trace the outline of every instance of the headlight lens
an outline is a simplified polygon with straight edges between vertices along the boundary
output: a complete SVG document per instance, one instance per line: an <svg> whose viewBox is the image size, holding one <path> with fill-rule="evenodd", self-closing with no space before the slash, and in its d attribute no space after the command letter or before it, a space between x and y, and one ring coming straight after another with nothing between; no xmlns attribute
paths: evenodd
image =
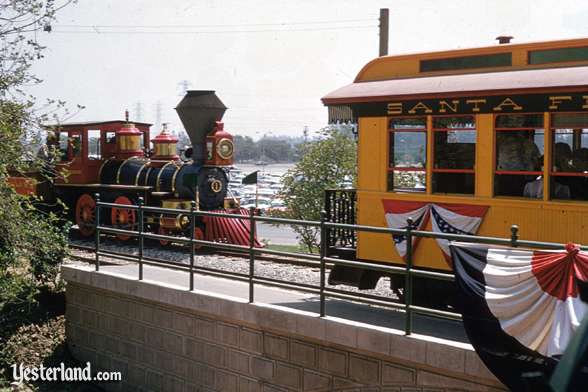
<svg viewBox="0 0 588 392"><path fill-rule="evenodd" d="M220 140L217 146L217 152L219 156L223 159L228 159L232 158L234 150L234 146L232 141L229 139L224 138Z"/></svg>

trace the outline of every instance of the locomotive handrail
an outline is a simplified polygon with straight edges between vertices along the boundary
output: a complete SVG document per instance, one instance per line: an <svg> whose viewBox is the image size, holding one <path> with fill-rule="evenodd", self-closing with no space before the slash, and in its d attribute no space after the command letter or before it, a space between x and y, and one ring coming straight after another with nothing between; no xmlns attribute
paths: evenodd
<svg viewBox="0 0 588 392"><path fill-rule="evenodd" d="M130 205L101 202L96 194L96 220L101 223L100 214L102 208L117 208L138 211L139 223L136 230L130 230L109 226L102 223L95 226L95 263L97 272L100 266L100 257L109 256L139 262L139 280L143 279L143 264L154 265L163 265L171 268L189 271L190 278L190 290L194 289L194 272L247 282L249 286L249 301L254 303L254 286L258 284L295 290L320 295L320 317L326 316L326 298L342 299L399 310L405 313L405 334L412 334L412 314L419 314L455 320L460 320L461 316L457 313L445 310L427 308L412 304L413 277L422 277L453 282L455 278L452 273L437 272L413 267L412 237L441 239L466 242L549 249L563 249L565 244L547 242L520 240L517 225L512 225L510 238L439 233L422 230L414 230L412 220L408 218L406 228L398 229L344 223L328 222L326 213L322 212L320 221L299 220L283 218L256 216L252 208L247 215L195 210L195 201L189 209L179 209L145 206L141 197L138 205ZM401 235L406 237L406 246L405 265L392 265L328 257L326 251L328 244L328 231L332 229L343 229L393 235ZM350 292L327 286L326 277L327 269L337 265L380 272L386 274L397 274L405 276L404 303L397 302L392 298L363 293ZM320 254L282 251L255 247L255 222L309 226L318 227L321 235ZM256 276L254 265L257 256L266 254L307 260L312 265L320 268L320 283L316 285L304 283L279 281L279 279ZM195 217L219 217L250 221L249 245L230 244L194 238L195 224ZM231 272L209 267L194 265L194 245L206 246L210 248L235 251L249 255L249 273ZM144 231L144 212L163 214L185 215L189 217L192 238L152 233ZM190 249L190 264L186 265L171 261L155 259L144 255L144 238L155 240L171 241L187 245ZM139 250L138 255L100 250L100 233L117 234L139 238ZM588 245L580 248L586 250Z"/></svg>

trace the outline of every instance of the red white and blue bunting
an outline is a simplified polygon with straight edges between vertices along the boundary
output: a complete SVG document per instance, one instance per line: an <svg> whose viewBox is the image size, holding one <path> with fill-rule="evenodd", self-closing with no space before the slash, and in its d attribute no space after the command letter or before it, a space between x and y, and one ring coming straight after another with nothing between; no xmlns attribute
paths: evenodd
<svg viewBox="0 0 588 392"><path fill-rule="evenodd" d="M512 390L524 390L521 373L540 371L548 377L565 349L588 309L587 305L580 300L575 279L588 280L588 253L582 252L574 245L569 245L565 251L539 251L515 249L476 244L452 243L450 247L458 289L458 309L462 314L467 334L472 344L489 369ZM588 374L585 367L580 379L588 381Z"/></svg>
<svg viewBox="0 0 588 392"><path fill-rule="evenodd" d="M475 235L479 228L488 209L488 206L440 203L433 203L392 200L382 200L384 208L386 221L389 228L400 229L406 229L408 217L413 219L412 229L419 230L424 229L431 215L433 219L431 224L433 232L442 233ZM404 258L406 254L406 235L393 235L394 243L399 255ZM435 239L448 261L450 257L449 243L446 239ZM417 247L418 239L413 237L413 247Z"/></svg>

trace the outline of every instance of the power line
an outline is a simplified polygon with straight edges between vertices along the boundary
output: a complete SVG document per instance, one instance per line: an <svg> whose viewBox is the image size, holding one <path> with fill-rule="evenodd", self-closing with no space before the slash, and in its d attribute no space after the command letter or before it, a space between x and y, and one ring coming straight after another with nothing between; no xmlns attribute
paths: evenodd
<svg viewBox="0 0 588 392"><path fill-rule="evenodd" d="M296 22L259 23L237 24L213 24L177 25L76 25L58 24L53 27L63 27L68 28L72 27L79 28L199 28L206 27L204 28L219 27L237 27L260 26L286 26L293 25L334 24L373 21L377 21L378 20L375 18L364 19L331 20L324 21Z"/></svg>
<svg viewBox="0 0 588 392"><path fill-rule="evenodd" d="M86 30L75 30L63 31L54 29L51 33L64 34L98 34L96 35L105 34L157 34L161 35L174 34L192 34L196 35L201 34L212 34L235 33L263 33L286 32L324 31L346 30L363 30L377 28L377 25L371 25L367 26L341 26L329 28L328 27L322 28L281 29L246 30L222 30L200 31L135 31L131 30L123 31L124 30L116 31Z"/></svg>

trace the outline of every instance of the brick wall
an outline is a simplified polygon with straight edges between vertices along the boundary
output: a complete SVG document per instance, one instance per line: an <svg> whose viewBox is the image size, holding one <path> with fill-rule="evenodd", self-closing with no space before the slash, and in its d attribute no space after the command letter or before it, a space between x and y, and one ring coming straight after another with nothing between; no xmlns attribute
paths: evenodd
<svg viewBox="0 0 588 392"><path fill-rule="evenodd" d="M504 390L467 345L460 344L450 345L438 340L403 336L400 332L329 318L318 318L314 314L245 302L208 293L194 292L92 272L80 267L65 267L63 273L68 283L67 292L66 331L68 344L74 356L83 362L90 361L94 368L122 371L123 382L102 384L109 391L171 391L202 392L219 391L236 392L321 391L388 392L495 391Z"/></svg>

